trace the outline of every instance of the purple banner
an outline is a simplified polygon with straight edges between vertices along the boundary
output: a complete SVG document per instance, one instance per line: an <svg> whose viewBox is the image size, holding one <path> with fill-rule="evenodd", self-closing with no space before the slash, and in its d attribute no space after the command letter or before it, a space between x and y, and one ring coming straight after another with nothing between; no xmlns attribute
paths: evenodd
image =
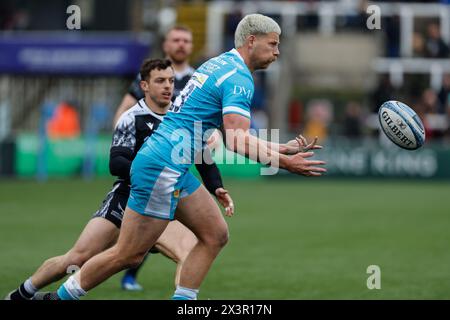
<svg viewBox="0 0 450 320"><path fill-rule="evenodd" d="M61 74L94 75L109 75L136 74L142 62L150 54L150 37L141 37L131 34L92 34L68 31L69 32L54 34L41 32L37 33L27 33L0 35L0 73L17 74L15 73Z"/></svg>

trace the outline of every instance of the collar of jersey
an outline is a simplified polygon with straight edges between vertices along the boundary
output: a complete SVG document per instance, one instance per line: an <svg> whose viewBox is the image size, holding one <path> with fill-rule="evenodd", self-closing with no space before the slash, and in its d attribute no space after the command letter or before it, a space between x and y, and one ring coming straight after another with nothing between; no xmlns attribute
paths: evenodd
<svg viewBox="0 0 450 320"><path fill-rule="evenodd" d="M165 115L156 113L150 109L146 103L144 98L142 98L142 99L138 101L139 105L144 108L147 108L150 114L161 121L162 121Z"/></svg>
<svg viewBox="0 0 450 320"><path fill-rule="evenodd" d="M245 65L245 61L244 60L238 51L234 48L233 49L229 51L231 53L237 56L238 56L238 57Z"/></svg>
<svg viewBox="0 0 450 320"><path fill-rule="evenodd" d="M245 68L247 69L250 74L251 74L251 72L247 65L246 64L243 58L238 51L234 48L230 50L229 53L236 55L242 63Z"/></svg>

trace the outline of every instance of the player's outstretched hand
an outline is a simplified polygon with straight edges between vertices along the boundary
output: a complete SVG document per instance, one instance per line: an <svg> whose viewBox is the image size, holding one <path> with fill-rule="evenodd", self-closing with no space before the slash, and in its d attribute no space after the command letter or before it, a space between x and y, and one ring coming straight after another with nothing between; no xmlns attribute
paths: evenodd
<svg viewBox="0 0 450 320"><path fill-rule="evenodd" d="M229 217L233 216L234 212L234 204L232 199L227 190L223 188L217 188L215 191L216 198L225 210L225 215Z"/></svg>
<svg viewBox="0 0 450 320"><path fill-rule="evenodd" d="M300 152L306 152L310 150L320 149L324 148L320 145L317 145L318 137L316 136L312 142L308 143L306 138L301 135L298 135L295 139L288 141L285 145L284 143L285 152L282 152L282 153L290 155L296 154Z"/></svg>
<svg viewBox="0 0 450 320"><path fill-rule="evenodd" d="M314 153L312 152L302 152L292 156L289 156L289 160L286 167L287 170L293 173L302 175L316 177L320 176L327 171L326 168L319 167L326 164L326 161L316 160L308 160L307 158L313 157Z"/></svg>

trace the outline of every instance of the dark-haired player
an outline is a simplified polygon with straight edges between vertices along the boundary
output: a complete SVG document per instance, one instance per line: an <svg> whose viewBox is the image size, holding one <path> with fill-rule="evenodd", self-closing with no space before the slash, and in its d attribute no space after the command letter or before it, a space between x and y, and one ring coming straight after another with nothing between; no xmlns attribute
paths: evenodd
<svg viewBox="0 0 450 320"><path fill-rule="evenodd" d="M105 250L115 244L118 238L124 212L130 192L130 171L131 163L141 146L159 125L171 104L171 99L173 91L174 73L169 60L157 60L146 60L141 67L141 87L145 94L145 98L140 100L120 117L114 132L110 152L110 170L112 174L118 177L111 190L107 195L100 208L86 226L75 244L66 254L48 259L42 265L35 273L15 290L8 295L7 299L15 300L40 299L46 297L35 293L46 286L65 277L69 271L81 266L93 256ZM189 252L197 241L195 235L175 219L157 241L154 248L177 263L177 275L175 281L177 285L181 265ZM233 212L232 200L222 185L220 174L215 164L209 165L204 163L197 166L208 190L213 193L228 212ZM201 185L194 176L190 176L189 182L180 192L178 196L184 198L196 190Z"/></svg>

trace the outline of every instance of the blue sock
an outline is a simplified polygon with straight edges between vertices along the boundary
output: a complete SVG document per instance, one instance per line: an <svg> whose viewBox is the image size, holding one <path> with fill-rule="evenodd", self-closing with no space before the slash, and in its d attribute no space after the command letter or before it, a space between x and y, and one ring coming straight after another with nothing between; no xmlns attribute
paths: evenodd
<svg viewBox="0 0 450 320"><path fill-rule="evenodd" d="M61 285L57 291L58 296L62 300L79 300L82 296L86 295L86 293L80 286L73 275L65 282L65 283Z"/></svg>
<svg viewBox="0 0 450 320"><path fill-rule="evenodd" d="M64 284L58 288L57 293L58 297L62 300L78 300L71 296L67 290L65 289Z"/></svg>
<svg viewBox="0 0 450 320"><path fill-rule="evenodd" d="M184 288L186 287L177 286L173 296L172 295L172 300L197 300L197 296L199 291L198 289Z"/></svg>

